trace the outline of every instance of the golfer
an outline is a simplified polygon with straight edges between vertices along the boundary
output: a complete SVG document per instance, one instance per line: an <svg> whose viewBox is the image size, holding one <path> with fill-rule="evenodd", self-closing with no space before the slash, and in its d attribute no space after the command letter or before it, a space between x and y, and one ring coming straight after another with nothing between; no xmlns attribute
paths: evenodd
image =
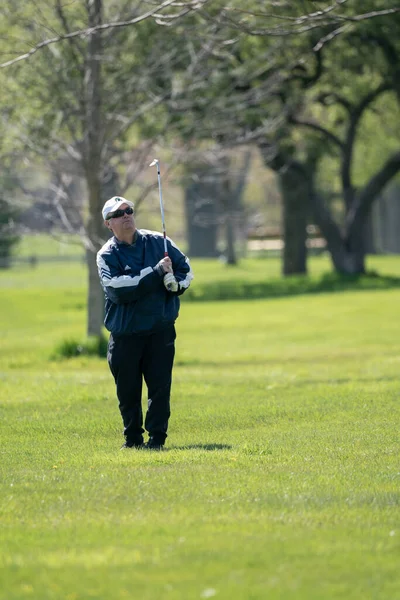
<svg viewBox="0 0 400 600"><path fill-rule="evenodd" d="M125 442L122 448L145 448L161 450L165 443L170 415L170 398L176 334L174 324L179 312L179 297L188 288L193 277L189 261L171 240L167 238L168 256L165 256L164 239L161 233L136 228L133 203L122 197L113 197L105 203L102 213L105 225L114 234L97 253L97 264L101 283L105 292L105 326L110 332L108 348L108 363L116 384L116 391L124 427ZM148 393L148 404L144 425L149 435L148 443L144 444L143 434L142 391L143 377L146 384Z"/></svg>

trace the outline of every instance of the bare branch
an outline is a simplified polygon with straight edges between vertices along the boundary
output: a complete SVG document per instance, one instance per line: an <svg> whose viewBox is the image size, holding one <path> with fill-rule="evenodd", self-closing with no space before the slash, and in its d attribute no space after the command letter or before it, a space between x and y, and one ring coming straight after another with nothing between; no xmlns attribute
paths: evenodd
<svg viewBox="0 0 400 600"><path fill-rule="evenodd" d="M295 125L306 127L320 133L332 142L342 150L343 150L343 144L339 137L338 137L333 133L319 124L312 121L299 119L294 117L289 118L289 122Z"/></svg>
<svg viewBox="0 0 400 600"><path fill-rule="evenodd" d="M227 10L252 16L262 17L264 18L282 20L292 22L295 24L300 24L307 20L316 19L320 19L336 9L341 5L345 4L349 0L338 0L338 2L333 5L327 7L318 11L297 17L294 17L285 15L281 15L274 13L267 13L262 11L254 12L242 9L236 8L228 8Z"/></svg>
<svg viewBox="0 0 400 600"><path fill-rule="evenodd" d="M86 37L90 36L97 31L106 30L113 28L121 28L136 24L156 15L160 18L159 12L170 6L182 6L182 4L177 4L175 0L165 0L160 5L135 18L130 20L111 23L106 23L83 30L79 30L65 34L49 39L43 41L36 45L28 52L4 63L0 64L0 68L5 68L27 59L43 48L55 43L77 37ZM196 10L210 0L189 0L187 3L188 10ZM179 19L180 12L174 17Z"/></svg>
<svg viewBox="0 0 400 600"><path fill-rule="evenodd" d="M339 15L335 17L339 20L342 20L354 22L359 22L365 20L393 14L400 12L400 7L396 8L385 9L380 11L373 11L352 17L343 16Z"/></svg>
<svg viewBox="0 0 400 600"><path fill-rule="evenodd" d="M340 27L331 32L327 35L320 39L318 43L313 47L314 52L319 52L325 44L346 31L350 30L351 26L350 24L347 24Z"/></svg>
<svg viewBox="0 0 400 600"><path fill-rule="evenodd" d="M308 32L312 30L335 22L337 17L332 13L349 0L336 0L335 3L323 9L314 12L296 16L283 15L275 13L269 13L262 11L252 12L252 11L236 8L228 7L224 9L226 17L232 26L253 36L262 36L281 37L294 35ZM260 28L254 29L242 21L237 21L233 18L228 16L228 12L246 14L244 15L271 20L284 21L288 24L287 28L277 25L267 28Z"/></svg>
<svg viewBox="0 0 400 600"><path fill-rule="evenodd" d="M76 233L75 229L70 222L66 213L61 203L61 199L68 199L68 198L62 178L58 185L52 184L49 185L49 189L55 193L53 200L53 202L56 208L62 223L69 233Z"/></svg>
<svg viewBox="0 0 400 600"><path fill-rule="evenodd" d="M141 144L141 148L136 148L134 152L131 152L131 158L127 166L125 180L120 187L122 196L124 196L128 188L132 185L148 163L148 158L152 153L151 151L154 145L154 140L147 140Z"/></svg>
<svg viewBox="0 0 400 600"><path fill-rule="evenodd" d="M340 95L334 92L322 92L314 99L318 102L325 106L328 106L334 102L344 107L349 114L353 109L352 105L347 99Z"/></svg>
<svg viewBox="0 0 400 600"><path fill-rule="evenodd" d="M350 120L343 147L343 151L341 171L341 176L345 202L348 207L352 204L354 197L354 189L351 180L351 174L353 151L356 138L356 134L361 118L368 107L373 102L382 94L391 89L391 84L384 81L383 83L363 97L357 106L350 112Z"/></svg>
<svg viewBox="0 0 400 600"><path fill-rule="evenodd" d="M347 23L331 32L327 35L320 39L316 45L314 46L313 50L317 52L327 43L342 33L351 29L351 24L357 23L365 20L393 14L400 12L400 7L398 8L393 8L380 11L375 11L352 17L342 16L336 16L337 20L346 21Z"/></svg>
<svg viewBox="0 0 400 600"><path fill-rule="evenodd" d="M285 15L274 12L256 11L247 10L235 7L225 7L223 11L226 19L232 27L253 36L286 37L309 32L322 27L340 25L327 35L322 38L315 47L314 50L318 51L326 43L344 31L346 31L350 26L365 20L394 14L400 12L400 7L373 11L359 15L349 16L338 13L337 10L349 0L337 0L334 4L314 12L296 16ZM267 28L254 27L242 20L237 20L228 13L235 14L242 14L246 17L253 17L257 20L264 19L277 22L286 23L286 27L280 24L273 25Z"/></svg>
<svg viewBox="0 0 400 600"><path fill-rule="evenodd" d="M400 7L374 11L354 16L339 15L333 12L349 0L337 0L334 4L315 12L295 17L260 11L253 12L233 7L225 7L221 13L232 26L241 31L254 36L261 36L282 37L305 33L332 23L345 21L347 23L339 27L321 39L313 49L317 52L325 44L348 29L351 25L365 20L393 14L400 12ZM58 42L78 37L87 37L100 30L125 27L136 24L150 17L154 18L159 25L168 26L174 21L184 16L190 12L199 10L211 0L188 0L180 3L175 0L165 0L161 4L141 15L129 20L106 23L86 29L66 33L43 41L34 46L27 52L15 58L0 64L0 68L6 68L29 58L38 51L45 47ZM228 16L228 11L252 16L278 20L287 22L290 26L286 29L279 26L263 29L253 29L244 23L239 22ZM172 14L162 14L162 11L169 7L179 8L180 10Z"/></svg>
<svg viewBox="0 0 400 600"><path fill-rule="evenodd" d="M68 22L66 18L61 0L57 0L56 5L56 12L62 24L64 30L67 34L71 33ZM69 38L70 42L72 56L73 56L75 65L82 74L82 68L79 60L77 56L77 49L82 58L84 54L78 44L74 44L73 38Z"/></svg>

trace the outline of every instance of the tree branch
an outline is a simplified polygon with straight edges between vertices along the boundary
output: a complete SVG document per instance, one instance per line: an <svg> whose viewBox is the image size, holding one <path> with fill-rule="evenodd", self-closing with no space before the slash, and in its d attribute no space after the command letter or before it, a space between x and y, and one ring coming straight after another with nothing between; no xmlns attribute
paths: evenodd
<svg viewBox="0 0 400 600"><path fill-rule="evenodd" d="M343 238L339 226L335 221L322 196L314 190L312 190L310 197L315 220L323 236L326 240L329 248L340 248L343 243Z"/></svg>
<svg viewBox="0 0 400 600"><path fill-rule="evenodd" d="M327 35L320 39L313 49L315 51L321 50L322 46L336 37L345 31L349 30L351 25L365 20L393 14L400 12L400 8L393 8L380 11L374 11L361 15L357 15L353 17L340 16L335 18L342 21L346 21L346 24L338 28L331 32Z"/></svg>
<svg viewBox="0 0 400 600"><path fill-rule="evenodd" d="M184 4L175 2L177 0L165 0L161 4L156 7L137 17L130 20L103 24L83 30L79 30L45 40L34 46L30 51L4 63L0 64L0 68L5 68L27 59L43 48L55 43L77 37L83 37L90 36L97 31L125 27L136 24L149 18L157 15L158 20L162 16L157 13L170 6L183 6L187 4L188 10L198 10L200 5L206 4L209 0L190 0ZM172 16L179 18L180 14Z"/></svg>
<svg viewBox="0 0 400 600"><path fill-rule="evenodd" d="M294 117L289 117L289 123L296 125L303 126L314 130L320 133L337 146L343 151L343 143L338 136L328 130L322 126L318 124L311 121L298 119Z"/></svg>
<svg viewBox="0 0 400 600"><path fill-rule="evenodd" d="M361 118L367 107L381 94L393 88L389 83L384 82L364 97L360 102L350 113L350 121L346 137L343 146L341 170L341 175L345 204L348 210L353 203L354 197L354 189L351 182L351 178L352 158L357 128Z"/></svg>
<svg viewBox="0 0 400 600"><path fill-rule="evenodd" d="M400 150L390 157L379 171L375 174L358 194L357 198L347 216L346 223L348 230L348 236L351 237L353 231L356 231L359 226L360 221L362 222L365 217L369 212L374 201L384 188L389 181L400 171Z"/></svg>
<svg viewBox="0 0 400 600"><path fill-rule="evenodd" d="M83 70L82 66L77 55L77 49L82 58L84 58L84 54L78 44L74 44L73 38L69 38L70 41L71 53L74 60L74 63L79 72L82 74ZM67 35L71 33L68 22L64 13L63 4L62 6L61 0L57 0L56 5L56 12Z"/></svg>

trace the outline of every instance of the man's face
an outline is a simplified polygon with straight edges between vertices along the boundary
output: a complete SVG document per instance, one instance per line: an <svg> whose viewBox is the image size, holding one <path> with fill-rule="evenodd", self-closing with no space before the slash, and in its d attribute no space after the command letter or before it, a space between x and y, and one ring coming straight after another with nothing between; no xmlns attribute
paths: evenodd
<svg viewBox="0 0 400 600"><path fill-rule="evenodd" d="M126 235L130 233L134 233L135 229L136 229L135 225L134 214L130 214L124 213L122 216L109 218L106 222L105 220L106 225L113 233L117 238L123 239ZM125 203L120 206L118 210L125 210L129 206Z"/></svg>

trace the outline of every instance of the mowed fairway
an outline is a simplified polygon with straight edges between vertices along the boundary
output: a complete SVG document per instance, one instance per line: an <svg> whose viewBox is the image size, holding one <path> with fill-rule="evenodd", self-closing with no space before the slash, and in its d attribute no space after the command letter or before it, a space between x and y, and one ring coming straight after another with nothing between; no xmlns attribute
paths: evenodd
<svg viewBox="0 0 400 600"><path fill-rule="evenodd" d="M121 451L122 431L113 382L105 359L84 357L61 360L49 359L60 341L85 337L86 270L81 264L22 267L0 273L0 391L1 463L0 598L6 600L114 600L131 598L141 600L188 600L214 597L218 600L327 600L393 600L400 597L400 471L399 448L400 352L400 289L344 292L231 302L181 302L169 437L165 452ZM246 269L226 271L223 265L192 261L197 283L208 278L245 276ZM249 261L247 272L262 279L269 270L279 273L278 261ZM399 261L375 258L374 268L399 275ZM328 268L328 263L314 258L314 269Z"/></svg>

